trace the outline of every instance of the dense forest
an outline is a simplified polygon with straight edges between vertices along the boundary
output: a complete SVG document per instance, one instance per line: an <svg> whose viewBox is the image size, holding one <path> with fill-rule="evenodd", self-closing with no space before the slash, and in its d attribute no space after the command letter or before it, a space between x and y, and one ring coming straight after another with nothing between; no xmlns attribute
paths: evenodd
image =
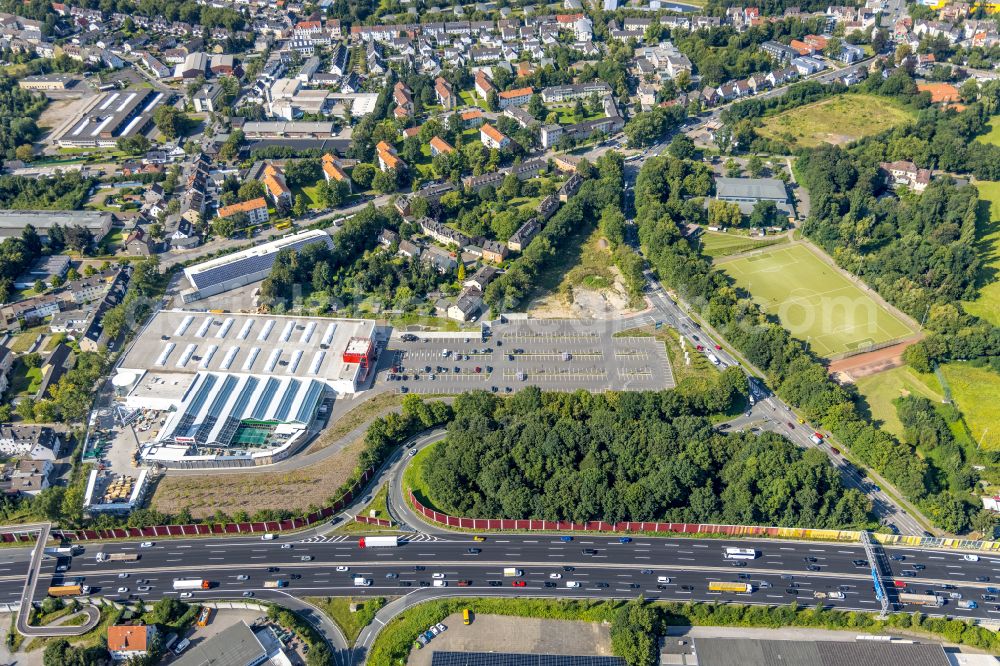
<svg viewBox="0 0 1000 666"><path fill-rule="evenodd" d="M681 225L700 220L703 213L691 198L698 192L686 176L669 178L669 174L683 174L696 168L671 156L647 160L636 183L636 219L642 244L650 261L662 279L690 303L753 364L765 371L778 394L802 410L806 418L833 432L863 463L879 472L944 528L960 532L991 519L968 500L971 486L953 490L940 481L947 476L933 459L922 459L912 446L875 427L855 406L855 394L831 381L824 366L811 357L805 346L760 310L747 295L734 289L723 273L712 269L711 261L699 253L681 234ZM975 471L968 470L969 480L975 479Z"/></svg>
<svg viewBox="0 0 1000 666"><path fill-rule="evenodd" d="M446 440L436 446L423 474L433 501L442 510L461 516L617 521L632 520L831 527L869 526L870 501L856 490L843 488L839 475L820 450L802 450L776 434L722 434L675 392L586 394L544 393L529 387L506 400L481 391L458 396ZM719 377L720 387L734 400L744 381L739 371Z"/></svg>
<svg viewBox="0 0 1000 666"><path fill-rule="evenodd" d="M96 179L82 176L79 171L58 172L55 176L41 177L32 177L8 175L0 175L0 208L21 210L34 209L61 210L80 210L86 201L90 188L97 183Z"/></svg>
<svg viewBox="0 0 1000 666"><path fill-rule="evenodd" d="M5 159L15 159L17 147L30 146L39 133L35 120L47 103L44 96L19 88L16 79L0 75L0 151Z"/></svg>

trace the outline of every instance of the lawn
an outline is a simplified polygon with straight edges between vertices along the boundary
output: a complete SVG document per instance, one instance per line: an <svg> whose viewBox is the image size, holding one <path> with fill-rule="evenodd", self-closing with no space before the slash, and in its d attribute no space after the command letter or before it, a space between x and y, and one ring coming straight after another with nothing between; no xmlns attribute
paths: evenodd
<svg viewBox="0 0 1000 666"><path fill-rule="evenodd" d="M702 253L709 257L715 258L733 255L760 249L788 242L788 237L784 235L777 237L772 237L760 239L737 234L712 232L708 231L702 234L699 238Z"/></svg>
<svg viewBox="0 0 1000 666"><path fill-rule="evenodd" d="M940 367L950 388L953 401L963 414L974 439L978 442L982 441L982 448L989 450L1000 450L1000 375L984 367L976 367L967 363L950 363Z"/></svg>
<svg viewBox="0 0 1000 666"><path fill-rule="evenodd" d="M323 207L319 194L319 186L322 181L318 181L311 186L292 188L293 202L300 193L305 196L307 203L308 209L319 209Z"/></svg>
<svg viewBox="0 0 1000 666"><path fill-rule="evenodd" d="M826 357L909 336L915 332L909 325L889 312L834 268L818 257L804 245L796 244L771 249L756 255L721 262L717 265L732 278L738 287L751 293L754 300L768 313L777 317L783 326L795 336L809 343L818 355Z"/></svg>
<svg viewBox="0 0 1000 666"><path fill-rule="evenodd" d="M428 490L423 478L423 468L426 464L430 456L432 451L437 444L432 444L420 450L413 458L409 465L404 469L404 473L402 481L402 489L405 497L409 498L409 493L412 491L419 501L425 506L433 508L433 504L430 500Z"/></svg>
<svg viewBox="0 0 1000 666"><path fill-rule="evenodd" d="M43 325L24 330L15 336L8 346L11 351L15 353L23 353L28 352L38 336L47 334L49 330L47 326Z"/></svg>
<svg viewBox="0 0 1000 666"><path fill-rule="evenodd" d="M992 116L989 124L990 130L989 132L976 138L976 140L985 143L996 145L1000 145L1000 114Z"/></svg>
<svg viewBox="0 0 1000 666"><path fill-rule="evenodd" d="M902 366L861 378L856 383L858 390L866 400L872 420L881 422L883 428L898 437L903 437L903 427L898 419L895 407L892 402L896 398L907 395L920 395L940 403L944 397L931 388L937 384L932 375L926 381L908 366Z"/></svg>
<svg viewBox="0 0 1000 666"><path fill-rule="evenodd" d="M981 181L976 183L981 201L977 223L978 248L983 265L979 277L979 294L975 301L966 301L962 303L966 311L988 321L994 325L1000 325L1000 282L997 278L1000 270L1000 182ZM979 138L995 137L991 142L1000 142L1000 123L996 124L988 135Z"/></svg>
<svg viewBox="0 0 1000 666"><path fill-rule="evenodd" d="M15 362L14 366L11 371L9 391L11 395L35 395L38 391L41 385L42 379L42 372L40 368L28 368L19 357Z"/></svg>
<svg viewBox="0 0 1000 666"><path fill-rule="evenodd" d="M359 511L356 515L386 520L391 520L387 507L387 495L388 485L384 484L368 504ZM340 525L335 531L341 533L365 533L380 532L399 533L398 529L381 527L351 520ZM370 514L374 510L374 515Z"/></svg>
<svg viewBox="0 0 1000 666"><path fill-rule="evenodd" d="M896 101L877 96L861 94L845 94L783 112L774 116L765 118L761 127L757 129L758 134L766 138L780 140L799 147L814 147L824 143L843 144L884 131L913 119L914 115Z"/></svg>
<svg viewBox="0 0 1000 666"><path fill-rule="evenodd" d="M472 90L460 91L460 97L465 104L470 107L477 107L483 110L488 110L488 108L485 101L478 97Z"/></svg>
<svg viewBox="0 0 1000 666"><path fill-rule="evenodd" d="M357 599L349 597L306 597L306 601L316 606L329 616L342 630L349 645L353 646L361 630L373 620L376 614L386 603L386 599L382 597L377 597L369 599ZM355 611L351 612L350 605L355 604Z"/></svg>

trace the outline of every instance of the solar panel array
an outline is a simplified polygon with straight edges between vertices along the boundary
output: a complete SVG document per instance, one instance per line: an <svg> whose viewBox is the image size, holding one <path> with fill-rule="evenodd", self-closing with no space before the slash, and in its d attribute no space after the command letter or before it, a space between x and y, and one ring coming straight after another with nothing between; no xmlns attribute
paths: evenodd
<svg viewBox="0 0 1000 666"><path fill-rule="evenodd" d="M267 253L248 256L208 268L203 271L189 273L189 278L194 284L195 288L200 290L246 277L261 272L270 271L278 252L267 252ZM297 252L307 245L318 242L326 242L328 246L332 247L332 240L328 235L324 238L310 237L289 244L281 249L290 249Z"/></svg>
<svg viewBox="0 0 1000 666"><path fill-rule="evenodd" d="M614 657L506 653L461 652L433 651L431 666L625 666L624 659Z"/></svg>

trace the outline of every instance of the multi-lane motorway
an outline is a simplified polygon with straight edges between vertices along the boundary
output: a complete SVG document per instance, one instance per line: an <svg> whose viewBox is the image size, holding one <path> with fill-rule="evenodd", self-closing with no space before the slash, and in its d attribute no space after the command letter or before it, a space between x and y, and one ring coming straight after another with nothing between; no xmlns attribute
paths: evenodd
<svg viewBox="0 0 1000 666"><path fill-rule="evenodd" d="M173 594L172 581L178 578L210 579L213 589L193 592L194 598L241 598L246 594L269 599L335 594L400 595L432 587L437 574L452 588L467 580L469 594L491 593L615 597L643 595L647 598L780 604L796 601L814 604L814 592L844 591L845 600L829 600L830 605L870 611L878 610L864 548L855 544L751 540L708 540L636 536L624 544L614 535L580 535L567 542L558 535L491 535L478 542L470 535L416 535L399 547L359 549L356 537L283 537L270 542L255 538L220 538L162 541L144 549L134 542L90 546L73 560L69 570L56 575L54 558L44 561L36 599L42 597L49 581L81 578L94 592L112 599L131 597L150 601ZM1000 554L966 562L961 553L901 548L889 550L883 562L889 578L905 582L910 591L936 590L944 596L954 592L979 602L979 609L959 610L952 601L940 610L956 616L1000 619L1000 601L982 600L1000 580ZM0 602L15 602L21 593L30 551L23 549L0 552ZM756 589L752 595L709 592L710 581L750 582ZM723 558L723 549L727 547L753 547L761 554L741 567ZM141 554L136 562L96 562L96 552ZM280 589L264 588L264 581L287 580L288 586ZM523 577L503 576L505 566L523 569ZM371 586L355 587L355 575L373 580ZM566 587L566 581L580 582L580 587ZM524 587L513 587L512 580L524 581ZM671 580L657 583L662 575Z"/></svg>

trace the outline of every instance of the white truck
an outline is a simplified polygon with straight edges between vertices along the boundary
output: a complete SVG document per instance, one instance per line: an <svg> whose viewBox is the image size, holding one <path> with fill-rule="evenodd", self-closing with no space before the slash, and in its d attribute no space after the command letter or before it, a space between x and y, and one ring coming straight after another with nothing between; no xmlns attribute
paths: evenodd
<svg viewBox="0 0 1000 666"><path fill-rule="evenodd" d="M504 568L503 573L504 577L518 577L523 576L523 571L520 569L511 567L507 568Z"/></svg>
<svg viewBox="0 0 1000 666"><path fill-rule="evenodd" d="M372 585L372 580L362 577L355 577L353 580L354 586L361 586L366 587Z"/></svg>
<svg viewBox="0 0 1000 666"><path fill-rule="evenodd" d="M96 562L105 562L109 561L113 562L120 561L137 561L140 559L140 555L136 553L116 553L108 554L100 551L96 556Z"/></svg>
<svg viewBox="0 0 1000 666"><path fill-rule="evenodd" d="M175 579L173 582L173 590L191 590L210 589L210 582L203 579Z"/></svg>
<svg viewBox="0 0 1000 666"><path fill-rule="evenodd" d="M709 352L708 354L707 352L707 358L715 365L719 365L720 361L718 357L713 353Z"/></svg>
<svg viewBox="0 0 1000 666"><path fill-rule="evenodd" d="M399 538L396 536L369 536L360 538L358 544L360 548L383 547L395 547L399 545Z"/></svg>

